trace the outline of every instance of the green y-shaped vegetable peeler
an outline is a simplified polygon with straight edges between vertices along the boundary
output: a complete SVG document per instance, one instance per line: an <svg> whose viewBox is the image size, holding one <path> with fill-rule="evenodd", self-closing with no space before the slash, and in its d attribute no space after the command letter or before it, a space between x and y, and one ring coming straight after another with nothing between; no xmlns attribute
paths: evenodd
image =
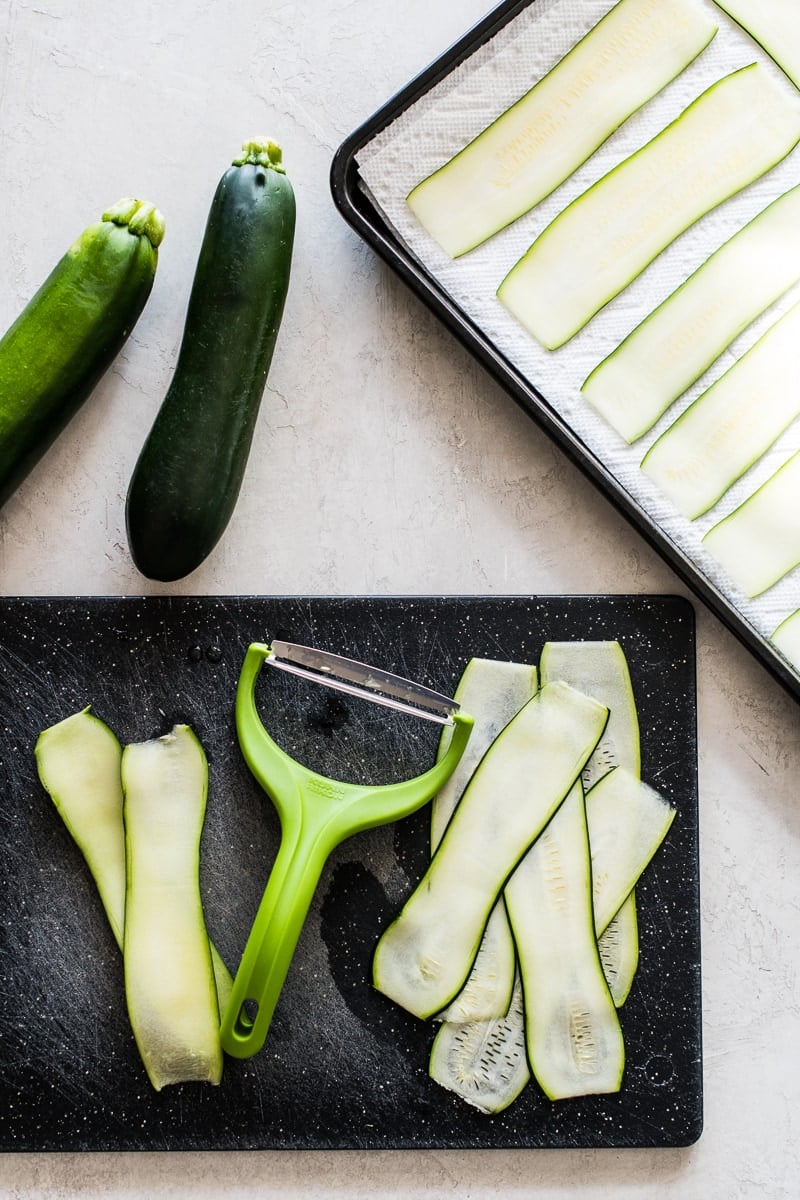
<svg viewBox="0 0 800 1200"><path fill-rule="evenodd" d="M417 810L435 794L453 772L465 748L474 721L453 700L413 682L347 658L277 640L270 645L255 643L248 648L240 675L236 701L236 724L241 749L251 772L271 798L280 818L282 840L235 978L230 999L222 1015L221 1037L224 1050L237 1058L251 1057L262 1047L306 917L326 860L337 844L359 831L395 821ZM433 767L415 778L385 785L361 786L323 777L294 760L275 743L263 726L255 703L255 684L264 663L351 694L453 727L448 747Z"/></svg>

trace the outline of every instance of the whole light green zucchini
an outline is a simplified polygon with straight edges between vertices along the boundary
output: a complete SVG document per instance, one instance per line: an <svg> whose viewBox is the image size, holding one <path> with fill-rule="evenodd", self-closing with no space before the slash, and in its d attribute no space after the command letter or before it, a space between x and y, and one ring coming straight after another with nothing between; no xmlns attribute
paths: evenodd
<svg viewBox="0 0 800 1200"><path fill-rule="evenodd" d="M134 199L123 199L106 211L100 221L89 226L72 244L0 342L0 504L4 503L36 464L88 396L127 340L152 289L157 263L157 249L164 236L164 219L154 205Z"/></svg>
<svg viewBox="0 0 800 1200"><path fill-rule="evenodd" d="M237 502L288 290L295 224L295 195L283 168L280 148L270 140L245 143L242 154L222 176L213 198L193 282L183 337L173 378L136 465L129 487L126 512L128 539L134 562L144 575L164 582L184 577L204 561L226 529Z"/></svg>

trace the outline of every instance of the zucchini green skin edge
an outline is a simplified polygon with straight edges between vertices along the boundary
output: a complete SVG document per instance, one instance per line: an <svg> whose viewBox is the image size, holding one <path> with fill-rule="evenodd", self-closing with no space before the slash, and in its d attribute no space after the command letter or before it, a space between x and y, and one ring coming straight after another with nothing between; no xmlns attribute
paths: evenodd
<svg viewBox="0 0 800 1200"><path fill-rule="evenodd" d="M800 669L800 609L796 609L785 618L781 622L772 633L771 638L772 643L795 669Z"/></svg>
<svg viewBox="0 0 800 1200"><path fill-rule="evenodd" d="M0 341L0 505L5 503L82 405L126 342L151 292L157 266L158 248L164 236L164 219L154 205L134 199L123 199L103 213L102 220L87 227L71 246Z"/></svg>
<svg viewBox="0 0 800 1200"><path fill-rule="evenodd" d="M755 598L771 588L789 572L800 565L800 451L797 451L735 509L724 517L703 536L703 545L749 599Z"/></svg>
<svg viewBox="0 0 800 1200"><path fill-rule="evenodd" d="M237 502L288 291L295 225L295 197L281 162L281 149L272 142L247 142L241 155L222 176L212 201L192 287L181 345L173 378L133 472L127 497L126 518L129 547L136 566L146 577L162 581L178 580L200 566L226 529Z"/></svg>
<svg viewBox="0 0 800 1200"><path fill-rule="evenodd" d="M716 5L757 42L794 84L800 90L800 16L795 0L715 0Z"/></svg>

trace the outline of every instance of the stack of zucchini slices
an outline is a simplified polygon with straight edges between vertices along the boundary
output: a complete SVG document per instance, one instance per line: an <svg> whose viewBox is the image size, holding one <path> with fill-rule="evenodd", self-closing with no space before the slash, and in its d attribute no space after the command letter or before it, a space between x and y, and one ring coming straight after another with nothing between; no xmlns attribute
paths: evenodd
<svg viewBox="0 0 800 1200"><path fill-rule="evenodd" d="M667 834L676 813L671 804L640 779L639 726L627 662L619 642L553 642L545 645L537 666L475 658L466 666L455 697L476 718L470 749L450 781L433 802L431 829L431 860L427 872L376 946L373 967L374 986L415 1015L440 1022L430 1055L430 1076L484 1113L506 1109L532 1079L551 1100L620 1090L626 1053L618 1014L630 991L638 963L635 884Z"/></svg>

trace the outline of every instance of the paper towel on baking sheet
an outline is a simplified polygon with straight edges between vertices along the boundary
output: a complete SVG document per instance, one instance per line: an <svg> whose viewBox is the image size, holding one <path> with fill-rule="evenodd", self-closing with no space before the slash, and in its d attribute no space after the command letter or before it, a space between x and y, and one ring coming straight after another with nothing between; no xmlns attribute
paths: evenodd
<svg viewBox="0 0 800 1200"><path fill-rule="evenodd" d="M496 287L536 236L574 197L665 126L708 86L731 71L758 60L791 92L793 86L758 46L709 0L704 0L719 28L713 41L684 73L624 124L592 157L543 203L478 249L452 261L418 224L404 201L409 191L521 96L611 8L610 0L535 0L523 12L359 151L358 173L377 206L416 257L508 359L533 384L646 513L730 601L762 637L768 638L782 619L800 605L800 568L755 601L747 601L725 576L701 544L702 535L800 447L800 421L796 423L708 515L692 523L682 517L640 470L642 456L658 435L784 311L800 298L800 287L795 288L750 327L644 438L629 448L581 398L579 388L588 374L648 312L685 279L711 252L778 195L800 182L800 147L763 178L714 210L678 239L583 330L558 351L545 351L496 300Z"/></svg>

